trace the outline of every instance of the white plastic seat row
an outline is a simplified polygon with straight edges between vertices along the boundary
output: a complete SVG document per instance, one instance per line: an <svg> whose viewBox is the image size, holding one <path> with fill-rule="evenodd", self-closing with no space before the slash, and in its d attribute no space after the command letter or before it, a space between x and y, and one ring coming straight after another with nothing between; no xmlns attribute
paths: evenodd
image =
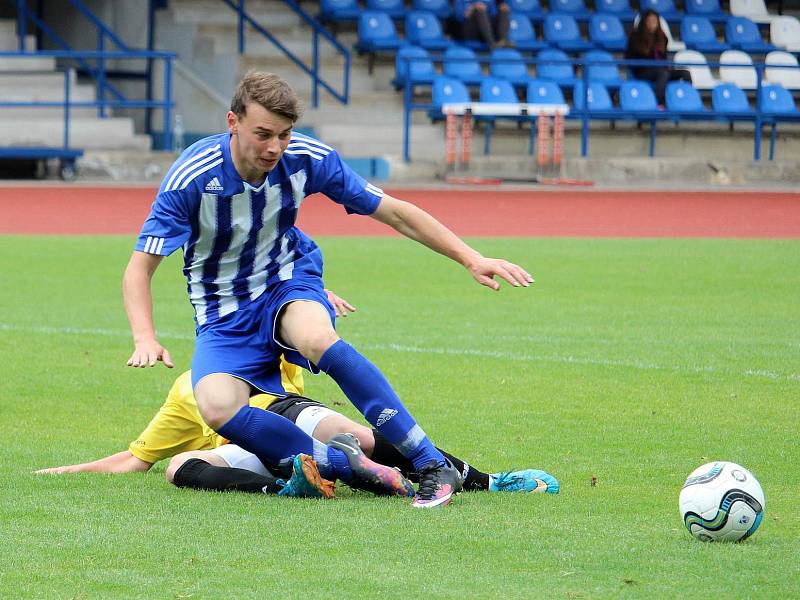
<svg viewBox="0 0 800 600"><path fill-rule="evenodd" d="M735 50L724 51L720 56L719 80L714 77L703 54L692 50L677 52L674 58L677 68L686 68L690 73L692 84L695 88L702 90L712 89L717 85L723 82L733 83L742 89L749 90L757 89L757 73L754 66L725 66L729 65L753 65L752 59L748 54ZM763 83L777 83L788 89L800 89L800 67L796 58L791 54L781 51L773 51L767 55L766 60L765 79ZM780 68L773 68L778 65L786 65L796 67L792 69Z"/></svg>

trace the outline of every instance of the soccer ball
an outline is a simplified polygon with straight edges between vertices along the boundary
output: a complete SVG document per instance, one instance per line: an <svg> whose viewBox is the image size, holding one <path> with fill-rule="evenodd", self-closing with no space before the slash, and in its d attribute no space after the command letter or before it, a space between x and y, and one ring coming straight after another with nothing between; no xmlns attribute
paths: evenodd
<svg viewBox="0 0 800 600"><path fill-rule="evenodd" d="M763 491L758 481L748 470L735 463L720 461L703 464L690 473L680 493L679 500L679 511L686 527L693 536L702 541L741 541L752 535L758 527L764 515L765 500Z"/></svg>

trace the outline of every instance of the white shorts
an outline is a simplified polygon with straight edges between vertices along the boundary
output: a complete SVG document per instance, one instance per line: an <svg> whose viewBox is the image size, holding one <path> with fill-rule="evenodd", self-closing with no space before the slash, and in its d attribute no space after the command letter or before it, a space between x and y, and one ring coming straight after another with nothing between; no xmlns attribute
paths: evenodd
<svg viewBox="0 0 800 600"><path fill-rule="evenodd" d="M245 469L263 475L270 475L269 471L255 455L232 443L227 443L210 451L224 460L229 467ZM312 435L320 421L329 416L340 414L326 407L316 405L303 409L296 418L296 425L308 435Z"/></svg>

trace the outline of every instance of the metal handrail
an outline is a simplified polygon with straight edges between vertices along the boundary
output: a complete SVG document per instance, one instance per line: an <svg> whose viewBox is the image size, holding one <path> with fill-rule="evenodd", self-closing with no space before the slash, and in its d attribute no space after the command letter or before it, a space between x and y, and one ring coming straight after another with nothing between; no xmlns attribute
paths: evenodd
<svg viewBox="0 0 800 600"><path fill-rule="evenodd" d="M299 68L312 78L312 107L317 108L319 104L319 87L323 88L335 98L345 105L349 102L349 78L351 59L349 51L326 30L323 25L302 9L297 3L290 0L283 1L312 28L312 65L308 66L285 46L271 33L256 21L245 10L245 0L223 0L221 1L235 11L238 16L238 46L239 54L245 54L245 23L251 27L276 47ZM319 39L320 35L332 44L343 57L345 63L343 71L343 89L341 93L335 89L320 76L319 55Z"/></svg>

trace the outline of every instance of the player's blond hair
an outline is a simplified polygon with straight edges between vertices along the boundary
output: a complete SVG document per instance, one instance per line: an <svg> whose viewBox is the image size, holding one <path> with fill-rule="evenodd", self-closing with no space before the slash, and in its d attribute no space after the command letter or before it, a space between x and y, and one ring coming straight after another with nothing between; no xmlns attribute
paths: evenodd
<svg viewBox="0 0 800 600"><path fill-rule="evenodd" d="M295 123L299 118L302 111L298 97L286 81L276 74L256 71L249 71L237 86L232 99L230 110L240 118L246 116L246 105L251 102L255 102L267 110Z"/></svg>

